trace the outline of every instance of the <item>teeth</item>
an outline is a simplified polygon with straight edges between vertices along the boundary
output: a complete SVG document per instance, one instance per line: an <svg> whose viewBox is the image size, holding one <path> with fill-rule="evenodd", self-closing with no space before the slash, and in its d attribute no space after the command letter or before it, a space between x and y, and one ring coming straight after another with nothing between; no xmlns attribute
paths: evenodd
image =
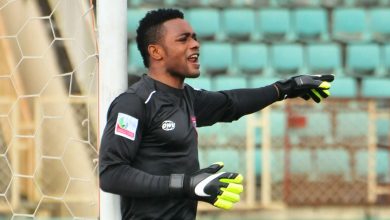
<svg viewBox="0 0 390 220"><path fill-rule="evenodd" d="M193 54L195 55L192 55L188 58L198 58L199 55L197 54Z"/></svg>

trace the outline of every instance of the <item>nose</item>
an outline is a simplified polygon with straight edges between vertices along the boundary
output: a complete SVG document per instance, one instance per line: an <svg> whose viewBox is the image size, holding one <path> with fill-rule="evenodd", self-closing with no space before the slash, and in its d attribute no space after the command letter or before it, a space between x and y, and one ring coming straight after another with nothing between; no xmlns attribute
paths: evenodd
<svg viewBox="0 0 390 220"><path fill-rule="evenodd" d="M197 40L192 38L191 44L190 47L192 49L199 49L200 45L198 41Z"/></svg>

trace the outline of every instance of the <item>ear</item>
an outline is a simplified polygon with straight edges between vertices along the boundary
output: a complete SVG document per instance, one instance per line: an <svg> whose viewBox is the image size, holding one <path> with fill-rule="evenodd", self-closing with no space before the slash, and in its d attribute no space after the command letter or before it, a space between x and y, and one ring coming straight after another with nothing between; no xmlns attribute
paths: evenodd
<svg viewBox="0 0 390 220"><path fill-rule="evenodd" d="M159 61L163 59L164 53L164 52L161 46L154 44L150 44L148 47L148 51L151 58L152 59L157 60Z"/></svg>

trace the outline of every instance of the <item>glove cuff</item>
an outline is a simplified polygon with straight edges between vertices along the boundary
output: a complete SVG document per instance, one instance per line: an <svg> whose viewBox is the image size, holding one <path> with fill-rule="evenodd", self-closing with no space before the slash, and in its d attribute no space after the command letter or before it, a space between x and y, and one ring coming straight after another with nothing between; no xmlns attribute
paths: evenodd
<svg viewBox="0 0 390 220"><path fill-rule="evenodd" d="M279 94L278 101L280 101L286 99L288 97L288 93L291 89L291 80L281 80L283 81L278 81L274 83L274 85L278 90L278 96Z"/></svg>
<svg viewBox="0 0 390 220"><path fill-rule="evenodd" d="M170 175L169 186L169 191L172 196L180 196L184 195L184 181L185 175L183 174L172 174Z"/></svg>

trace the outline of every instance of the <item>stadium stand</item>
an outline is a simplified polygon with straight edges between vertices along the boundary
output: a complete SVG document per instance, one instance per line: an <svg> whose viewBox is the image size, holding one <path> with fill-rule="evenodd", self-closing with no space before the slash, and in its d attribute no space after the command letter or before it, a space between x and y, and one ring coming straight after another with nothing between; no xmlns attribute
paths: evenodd
<svg viewBox="0 0 390 220"><path fill-rule="evenodd" d="M384 75L389 76L390 76L390 44L388 44L383 47L383 61L384 71Z"/></svg>
<svg viewBox="0 0 390 220"><path fill-rule="evenodd" d="M207 42L203 42L200 48L200 56L201 68L207 71L208 73L213 74L228 73L231 69L233 62L233 49L230 43Z"/></svg>
<svg viewBox="0 0 390 220"><path fill-rule="evenodd" d="M149 9L143 8L138 8L134 9L128 9L127 14L127 20L128 20L127 24L128 38L131 40L135 39L136 35L136 30L138 26L139 20L143 18Z"/></svg>
<svg viewBox="0 0 390 220"><path fill-rule="evenodd" d="M342 74L341 67L342 69L342 59L341 50L338 44L330 43L323 44L311 44L307 45L306 50L307 59L308 71L312 73L329 73L329 74L333 73L337 76Z"/></svg>
<svg viewBox="0 0 390 220"><path fill-rule="evenodd" d="M267 71L268 67L268 51L267 46L263 44L251 43L241 43L236 45L235 49L235 53L238 71L243 72L241 73L248 74L263 73Z"/></svg>
<svg viewBox="0 0 390 220"><path fill-rule="evenodd" d="M233 40L237 39L242 40L247 40L255 37L256 32L255 23L255 11L248 9L227 9L222 12L222 17L224 33L229 39Z"/></svg>
<svg viewBox="0 0 390 220"><path fill-rule="evenodd" d="M388 78L385 79L381 78L367 78L363 80L362 85L362 95L363 97L372 98L390 98L390 79Z"/></svg>
<svg viewBox="0 0 390 220"><path fill-rule="evenodd" d="M332 87L330 91L332 97L343 98L352 98L357 97L358 92L357 85L356 81L351 77L337 77L337 81L336 79L332 84Z"/></svg>
<svg viewBox="0 0 390 220"><path fill-rule="evenodd" d="M324 41L328 40L328 21L325 9L315 8L298 8L293 13L294 27L296 35L296 38L302 41Z"/></svg>
<svg viewBox="0 0 390 220"><path fill-rule="evenodd" d="M352 44L348 45L347 49L346 58L346 71L353 76L359 76L374 75L379 74L380 62L380 47L376 44L368 43L370 44Z"/></svg>
<svg viewBox="0 0 390 220"><path fill-rule="evenodd" d="M278 74L282 74L289 75L294 74L300 72L304 66L304 58L303 49L301 44L274 44L271 48L271 63L275 73Z"/></svg>
<svg viewBox="0 0 390 220"><path fill-rule="evenodd" d="M143 60L137 47L136 43L132 43L129 45L128 66L128 71L134 74L139 75L146 72L144 71L146 70L143 63Z"/></svg>
<svg viewBox="0 0 390 220"><path fill-rule="evenodd" d="M219 11L215 9L197 8L195 9L188 10L185 14L186 19L187 19L197 34L198 39L205 39L212 40L216 39L218 34L220 34L220 28L221 24Z"/></svg>
<svg viewBox="0 0 390 220"><path fill-rule="evenodd" d="M367 41L369 40L367 19L366 10L359 8L336 8L333 12L333 39L338 40L345 42Z"/></svg>
<svg viewBox="0 0 390 220"><path fill-rule="evenodd" d="M290 14L289 10L281 8L275 9L267 8L269 9L261 9L259 12L259 28L261 32L263 40L268 41L275 41L292 40L292 35L291 27Z"/></svg>
<svg viewBox="0 0 390 220"><path fill-rule="evenodd" d="M388 8L376 8L369 11L371 15L370 20L371 18L370 25L373 39L374 39L379 42L388 42L390 39L390 9Z"/></svg>

